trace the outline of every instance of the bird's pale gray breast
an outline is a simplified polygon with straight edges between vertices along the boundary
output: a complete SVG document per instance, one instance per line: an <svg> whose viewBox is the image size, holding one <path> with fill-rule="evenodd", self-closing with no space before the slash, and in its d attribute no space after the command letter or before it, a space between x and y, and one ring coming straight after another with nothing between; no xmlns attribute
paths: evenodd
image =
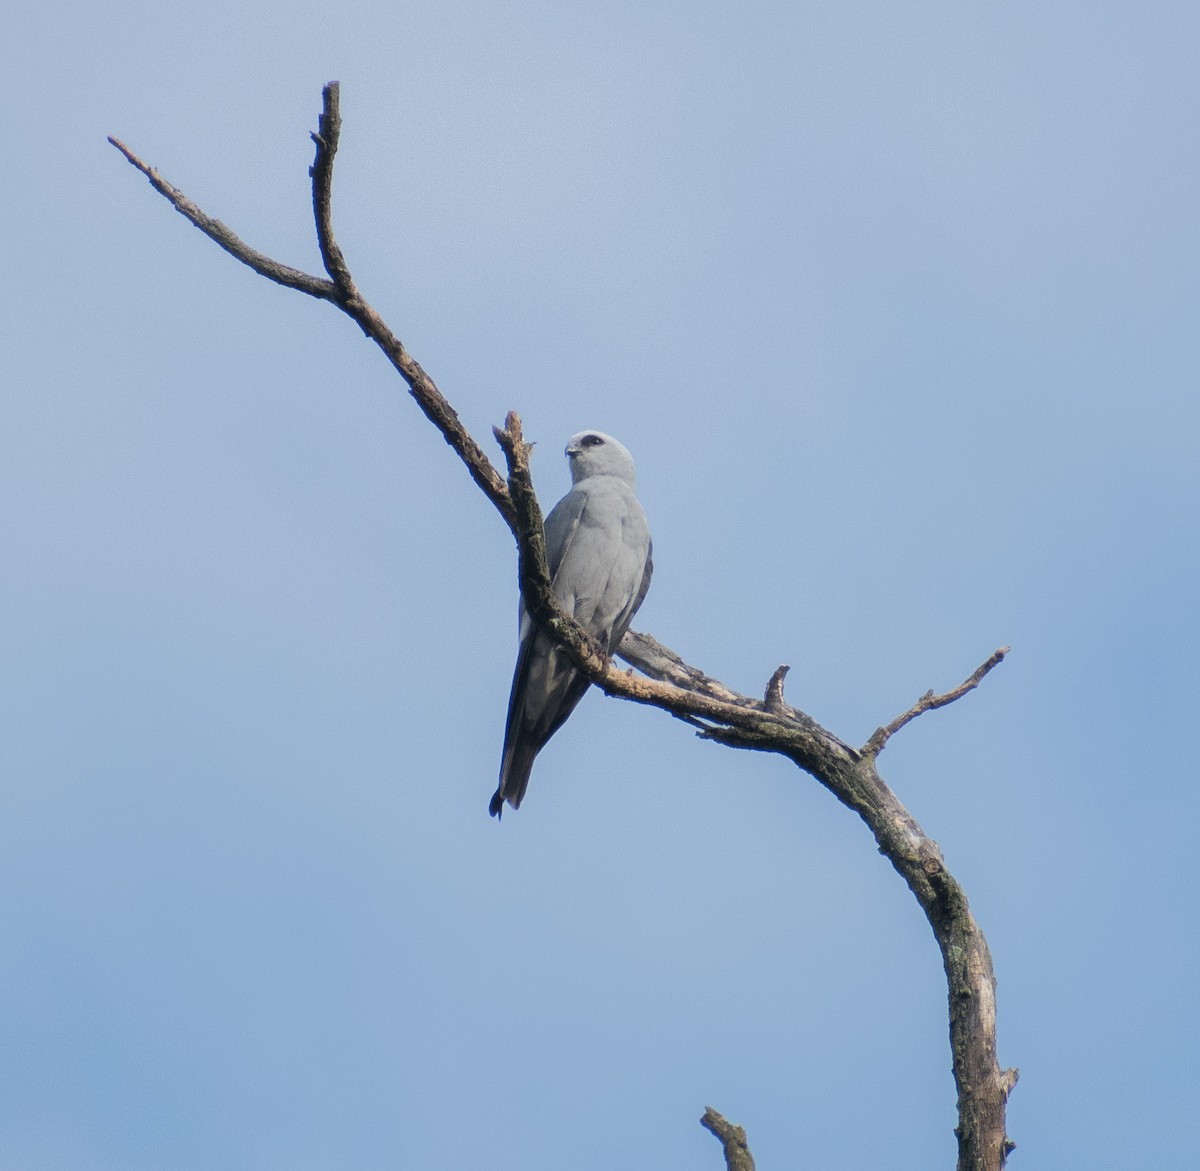
<svg viewBox="0 0 1200 1171"><path fill-rule="evenodd" d="M594 476L578 484L553 511L546 524L548 551L551 555L555 592L566 609L591 632L605 639L629 617L645 571L650 542L646 519L630 485L613 476Z"/></svg>

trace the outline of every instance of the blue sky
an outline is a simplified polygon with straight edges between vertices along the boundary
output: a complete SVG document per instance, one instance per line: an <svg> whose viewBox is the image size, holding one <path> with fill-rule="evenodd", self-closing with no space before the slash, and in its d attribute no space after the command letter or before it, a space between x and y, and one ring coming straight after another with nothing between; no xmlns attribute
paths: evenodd
<svg viewBox="0 0 1200 1171"><path fill-rule="evenodd" d="M221 1L201 8L52 6L18 13L8 41L9 119L0 531L6 550L0 686L0 1169L561 1168L721 1166L719 1147L696 1123L708 1103L747 1127L759 1166L952 1166L954 1117L941 962L920 911L854 816L785 762L705 744L665 715L591 694L539 759L525 806L499 826L489 818L515 644L515 558L511 538L377 352L334 310L257 279L186 225L104 141L113 133L263 252L317 272L307 177L322 82L341 79L345 126L334 191L338 234L359 284L485 444L508 408L523 414L544 505L566 490L563 440L585 426L613 432L633 451L656 546L656 581L637 623L739 691L758 692L779 662L791 663L788 699L858 744L929 688L950 688L1002 643L1014 652L977 693L904 729L881 757L881 772L943 849L991 943L998 973L1000 1061L1023 1071L1009 1108L1015 1167L1185 1166L1198 1101L1194 716L1200 701L1197 358L1198 10L1183 3L621 5L432 3L322 7Z"/></svg>

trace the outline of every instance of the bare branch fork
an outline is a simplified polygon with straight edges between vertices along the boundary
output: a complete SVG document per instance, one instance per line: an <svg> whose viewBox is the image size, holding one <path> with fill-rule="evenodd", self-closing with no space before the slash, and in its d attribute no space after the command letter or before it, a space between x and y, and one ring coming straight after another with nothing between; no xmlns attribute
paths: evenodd
<svg viewBox="0 0 1200 1171"><path fill-rule="evenodd" d="M891 736L918 715L952 703L974 688L1007 655L1008 647L995 651L965 682L940 696L928 691L905 713L878 729L861 749L852 748L783 699L784 666L774 671L762 700L741 695L689 664L650 636L629 631L617 653L643 673L618 668L587 633L557 604L547 569L542 517L529 472L529 452L517 414L511 412L495 435L506 457L507 478L501 476L429 377L359 292L334 234L331 217L333 164L340 136L339 86L335 81L325 87L311 175L317 239L327 280L279 263L249 247L221 222L212 218L115 138L108 139L184 217L230 254L269 280L334 304L355 321L403 377L419 407L453 449L514 534L518 546L520 587L529 611L603 692L662 709L698 728L702 736L734 747L779 753L810 774L865 821L882 852L906 882L927 917L941 951L948 984L950 1036L958 1102L958 1171L999 1171L1013 1146L1005 1132L1005 1106L1019 1073L1000 1069L996 1058L994 977L990 952L959 885L947 869L940 851L878 774L875 761ZM709 1109L702 1123L723 1142L729 1171L751 1171L753 1165L743 1132Z"/></svg>

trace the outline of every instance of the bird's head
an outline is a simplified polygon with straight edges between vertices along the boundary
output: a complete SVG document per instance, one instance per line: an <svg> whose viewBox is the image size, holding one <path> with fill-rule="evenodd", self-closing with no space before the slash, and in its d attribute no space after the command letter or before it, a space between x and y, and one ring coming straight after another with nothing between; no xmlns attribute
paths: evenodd
<svg viewBox="0 0 1200 1171"><path fill-rule="evenodd" d="M573 484L596 475L613 475L625 481L632 487L635 480L635 469L632 457L627 449L616 439L600 431L586 430L571 437L565 449L569 463Z"/></svg>

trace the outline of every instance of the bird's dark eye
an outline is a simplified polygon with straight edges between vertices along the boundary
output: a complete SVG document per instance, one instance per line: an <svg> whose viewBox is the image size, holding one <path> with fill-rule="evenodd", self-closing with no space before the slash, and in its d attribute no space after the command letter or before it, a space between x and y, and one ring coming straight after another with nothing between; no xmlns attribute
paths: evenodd
<svg viewBox="0 0 1200 1171"><path fill-rule="evenodd" d="M588 434L582 438L581 443L582 447L593 447L602 445L604 441L600 436L593 434Z"/></svg>

